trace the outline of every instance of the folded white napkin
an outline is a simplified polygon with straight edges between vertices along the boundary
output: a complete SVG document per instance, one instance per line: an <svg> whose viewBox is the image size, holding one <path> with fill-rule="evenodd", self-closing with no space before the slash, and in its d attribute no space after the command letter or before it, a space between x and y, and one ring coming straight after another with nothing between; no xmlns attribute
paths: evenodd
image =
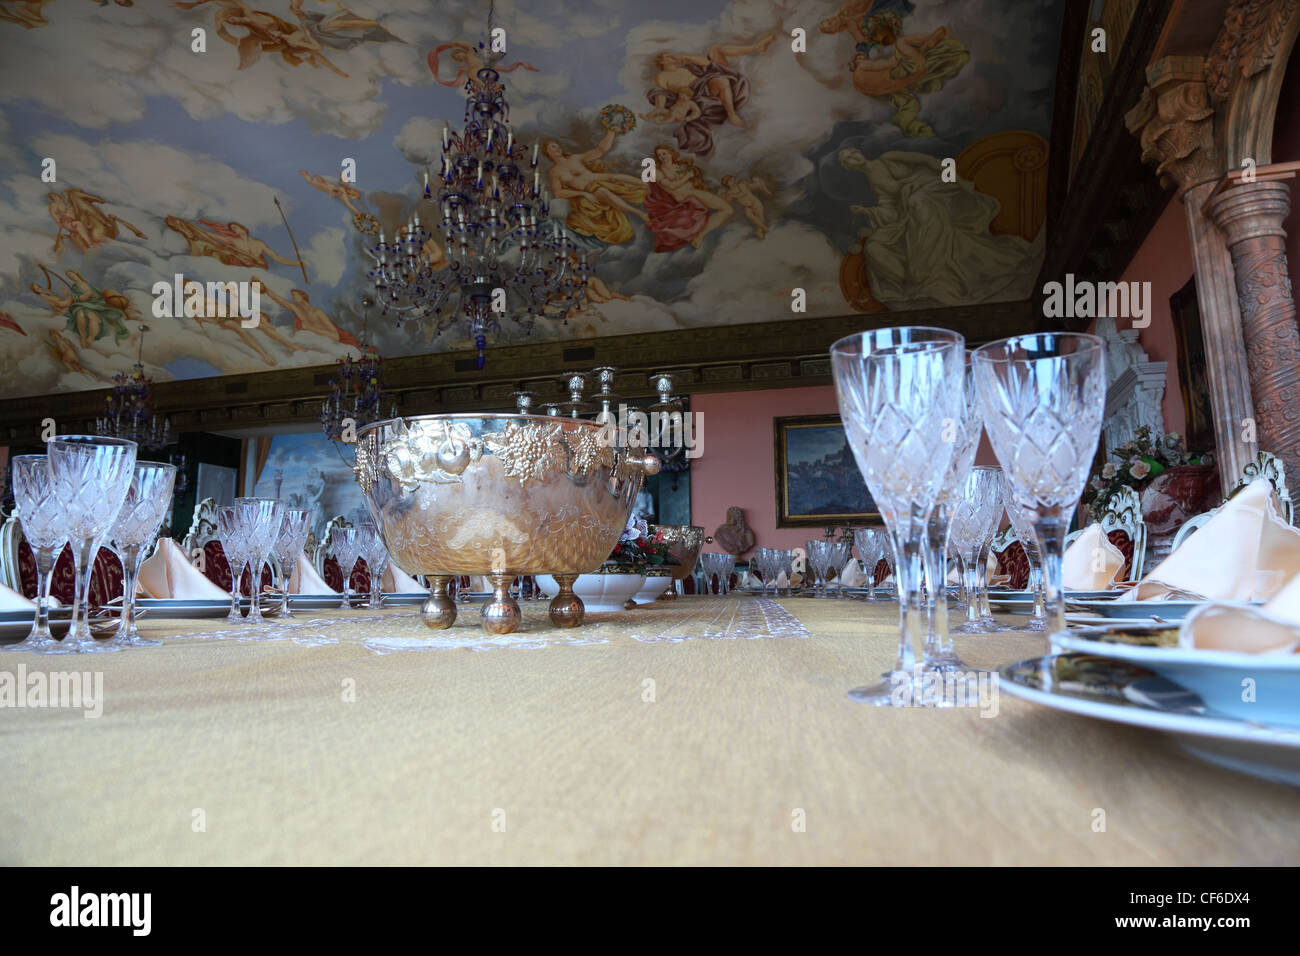
<svg viewBox="0 0 1300 956"><path fill-rule="evenodd" d="M864 587L868 582L857 558L851 558L846 563L839 577L839 582L842 587L851 588Z"/></svg>
<svg viewBox="0 0 1300 956"><path fill-rule="evenodd" d="M340 592L334 590L322 579L304 553L300 553L290 578L289 587L290 594L321 595L336 594Z"/></svg>
<svg viewBox="0 0 1300 956"><path fill-rule="evenodd" d="M1233 601L1270 600L1300 571L1300 533L1279 518L1270 482L1258 478L1219 509L1121 600L1162 600L1179 599Z"/></svg>
<svg viewBox="0 0 1300 956"><path fill-rule="evenodd" d="M161 599L186 599L193 600L229 598L229 594L210 580L192 564L185 551L170 538L161 538L154 554L142 563L138 577L139 589L146 597Z"/></svg>
<svg viewBox="0 0 1300 956"><path fill-rule="evenodd" d="M382 576L381 585L382 590L387 593L413 593L427 591L416 580L399 568L390 560Z"/></svg>
<svg viewBox="0 0 1300 956"><path fill-rule="evenodd" d="M1180 645L1189 648L1257 653L1293 653L1300 650L1300 575L1297 575L1263 606L1257 607L1239 604L1212 603L1198 609L1185 620L1180 629Z"/></svg>
<svg viewBox="0 0 1300 956"><path fill-rule="evenodd" d="M36 605L34 601L28 599L19 593L0 583L0 611L34 610Z"/></svg>
<svg viewBox="0 0 1300 956"><path fill-rule="evenodd" d="M1109 588L1124 565L1124 554L1109 540L1099 523L1092 523L1066 548L1062 561L1062 579L1064 588L1080 590L1101 590Z"/></svg>

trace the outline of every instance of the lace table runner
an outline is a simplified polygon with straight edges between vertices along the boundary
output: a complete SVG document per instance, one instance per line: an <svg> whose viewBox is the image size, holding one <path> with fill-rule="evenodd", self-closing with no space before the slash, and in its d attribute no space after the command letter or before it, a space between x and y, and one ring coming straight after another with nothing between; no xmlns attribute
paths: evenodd
<svg viewBox="0 0 1300 956"><path fill-rule="evenodd" d="M580 646L627 638L644 643L677 642L696 639L797 639L811 636L797 618L772 599L747 597L738 599L704 599L658 602L622 612L589 613L585 624L575 629L558 629L549 622L546 601L520 603L523 619L519 630L507 635L492 635L481 629L477 604L461 605L459 618L453 627L442 631L426 628L414 607L383 613L312 617L306 613L287 621L269 619L262 626L227 626L213 630L182 630L163 636L174 639L261 641L288 641L307 646L356 642L379 654L419 650L444 650L539 649L551 646Z"/></svg>

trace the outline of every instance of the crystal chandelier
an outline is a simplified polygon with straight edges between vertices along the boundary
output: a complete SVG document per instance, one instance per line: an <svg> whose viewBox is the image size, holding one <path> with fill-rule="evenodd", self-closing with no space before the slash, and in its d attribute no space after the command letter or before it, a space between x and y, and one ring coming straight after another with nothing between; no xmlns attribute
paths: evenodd
<svg viewBox="0 0 1300 956"><path fill-rule="evenodd" d="M170 420L156 415L152 407L151 382L145 375L142 359L144 339L149 327L143 324L140 328L139 347L137 360L130 373L117 373L112 391L106 398L105 414L96 418L95 430L98 435L134 441L143 449L152 450L160 449L171 442Z"/></svg>
<svg viewBox="0 0 1300 956"><path fill-rule="evenodd" d="M382 370L382 358L375 347L363 344L358 358L348 354L337 359L335 376L329 381L330 391L322 402L320 421L326 437L333 442L354 441L356 431L381 418L381 407L383 399Z"/></svg>
<svg viewBox="0 0 1300 956"><path fill-rule="evenodd" d="M400 324L407 319L434 323L438 334L459 321L478 351L477 366L483 368L488 334L500 332L502 315L530 331L539 315L562 321L585 304L590 268L560 221L550 217L546 190L541 184L536 142L529 151L516 141L508 120L509 109L495 64L502 58L479 43L479 52L486 64L466 84L467 101L464 130L457 134L443 128L441 169L433 183L424 171L423 200L434 205L438 216L434 225L447 262L437 269L426 245L434 236L415 213L389 242L380 230L379 241L369 252L376 265L368 274L383 315L395 313Z"/></svg>

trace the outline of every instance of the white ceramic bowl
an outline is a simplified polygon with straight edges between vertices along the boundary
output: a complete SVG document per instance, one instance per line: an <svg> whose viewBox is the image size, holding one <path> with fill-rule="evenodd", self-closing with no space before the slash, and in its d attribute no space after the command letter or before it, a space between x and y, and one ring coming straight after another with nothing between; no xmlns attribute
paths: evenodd
<svg viewBox="0 0 1300 956"><path fill-rule="evenodd" d="M587 612L599 612L622 611L627 601L635 595L645 584L645 575L638 573L598 573L578 575L572 589L581 599ZM558 592L559 587L552 575L538 575L537 579L544 592L553 595Z"/></svg>
<svg viewBox="0 0 1300 956"><path fill-rule="evenodd" d="M671 573L654 575L646 575L644 583L640 590L635 594L633 598L638 605L652 603L668 590L669 586L675 583Z"/></svg>

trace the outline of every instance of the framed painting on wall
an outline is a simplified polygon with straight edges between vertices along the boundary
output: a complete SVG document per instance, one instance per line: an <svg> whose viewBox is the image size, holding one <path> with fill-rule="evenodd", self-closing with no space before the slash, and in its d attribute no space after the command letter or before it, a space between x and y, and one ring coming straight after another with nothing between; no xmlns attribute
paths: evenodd
<svg viewBox="0 0 1300 956"><path fill-rule="evenodd" d="M777 527L822 527L849 523L860 524L880 521L880 516L853 457L839 415L823 415L774 418L774 427Z"/></svg>
<svg viewBox="0 0 1300 956"><path fill-rule="evenodd" d="M226 506L232 504L236 495L236 487L238 475L237 469L223 466L200 462L197 469L196 502L208 497L214 498L218 506Z"/></svg>

